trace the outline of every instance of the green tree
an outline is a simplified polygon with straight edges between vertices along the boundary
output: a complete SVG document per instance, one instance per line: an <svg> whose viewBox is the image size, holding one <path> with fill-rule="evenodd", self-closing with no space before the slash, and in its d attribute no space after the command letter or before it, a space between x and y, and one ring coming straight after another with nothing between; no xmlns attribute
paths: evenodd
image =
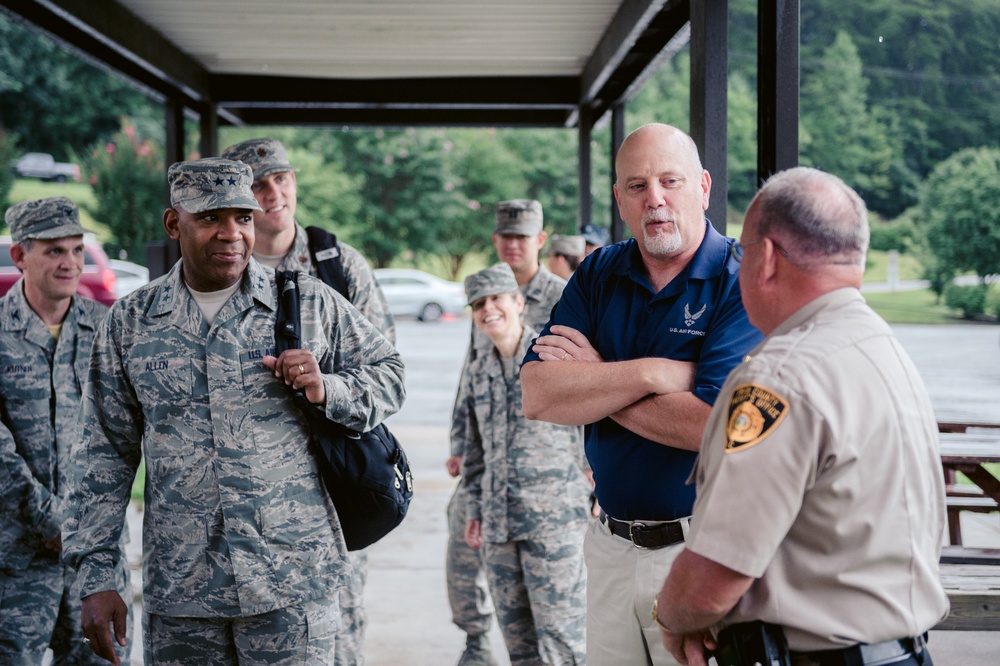
<svg viewBox="0 0 1000 666"><path fill-rule="evenodd" d="M868 108L867 82L862 72L862 63L851 37L845 32L838 32L832 44L824 51L816 69L805 74L801 94L801 155L803 163L838 175L859 192L873 210L883 212L874 202L879 200L879 194L892 190L890 166L895 160L893 149L886 138L886 128Z"/></svg>
<svg viewBox="0 0 1000 666"><path fill-rule="evenodd" d="M992 148L963 149L937 166L925 182L920 194L919 211L917 223L924 236L927 250L936 258L931 267L937 275L949 277L958 273L971 271L982 277L1000 272L1000 167L1000 149Z"/></svg>
<svg viewBox="0 0 1000 666"><path fill-rule="evenodd" d="M161 215L164 207L166 181L163 169L163 154L158 144L149 139L141 138L128 120L123 120L121 131L114 134L111 141L96 143L84 158L84 171L93 189L96 206L86 208L94 218L107 226L115 240L106 246L113 257L116 250L125 250L131 260L144 265L146 260L146 242L164 238Z"/></svg>
<svg viewBox="0 0 1000 666"><path fill-rule="evenodd" d="M496 131L520 166L526 186L520 191L492 202L512 198L525 198L538 200L542 204L545 229L550 233L574 233L579 229L578 206L579 179L578 174L578 134L574 131L563 129L505 129Z"/></svg>
<svg viewBox="0 0 1000 666"><path fill-rule="evenodd" d="M351 176L343 172L339 165L327 163L321 155L294 147L289 152L290 163L301 170L296 172L297 196L296 221L305 226L315 225L327 229L352 244L352 230L362 206L357 176Z"/></svg>
<svg viewBox="0 0 1000 666"><path fill-rule="evenodd" d="M491 250L491 236L494 224L494 206L499 201L525 197L528 187L521 162L494 130L472 129L448 130L444 146L449 177L444 188L455 195L450 204L439 216L435 230L435 246L438 252L444 255L449 279L457 280L467 257L474 253L485 253Z"/></svg>
<svg viewBox="0 0 1000 666"><path fill-rule="evenodd" d="M351 229L351 237L365 257L377 267L384 267L406 250L416 253L434 251L434 228L442 211L450 210L456 205L457 197L445 188L449 179L444 167L443 153L445 141L443 130L380 130L361 132L343 132L338 135L344 170L360 180L362 204L358 217Z"/></svg>
<svg viewBox="0 0 1000 666"><path fill-rule="evenodd" d="M80 151L98 141L105 141L120 128L119 119L124 115L137 119L142 127L153 126L159 133L152 136L162 142L162 109L129 84L61 47L49 39L16 23L0 12L0 125L18 136L20 150L49 152L59 160L69 159L71 152ZM147 121L156 118L155 125Z"/></svg>

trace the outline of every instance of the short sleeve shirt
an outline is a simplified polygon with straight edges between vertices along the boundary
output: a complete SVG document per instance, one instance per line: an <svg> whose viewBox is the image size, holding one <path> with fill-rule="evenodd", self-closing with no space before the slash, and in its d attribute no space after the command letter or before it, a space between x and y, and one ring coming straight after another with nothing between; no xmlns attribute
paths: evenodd
<svg viewBox="0 0 1000 666"><path fill-rule="evenodd" d="M581 264L570 280L542 335L547 335L554 324L568 326L582 332L607 362L654 357L697 362L693 395L711 405L729 372L763 337L748 321L741 300L738 282L739 263L730 255L731 240L722 236L706 221L706 236L687 268L656 294L644 272L641 255L635 239L598 249ZM686 483L695 459L695 453L655 443L624 428L608 417L589 427L585 451L594 473L598 502L609 515L622 520L670 520L690 515L695 489ZM539 360L534 351L525 356L525 363Z"/></svg>
<svg viewBox="0 0 1000 666"><path fill-rule="evenodd" d="M728 379L709 419L697 471L698 495L686 547L696 553L743 574L757 579L723 623L759 620L782 625L792 650L821 650L919 635L936 624L947 612L948 602L939 580L938 560L943 538L944 496L933 407L918 373L885 322L869 309L856 289L840 289L814 300L781 325Z"/></svg>

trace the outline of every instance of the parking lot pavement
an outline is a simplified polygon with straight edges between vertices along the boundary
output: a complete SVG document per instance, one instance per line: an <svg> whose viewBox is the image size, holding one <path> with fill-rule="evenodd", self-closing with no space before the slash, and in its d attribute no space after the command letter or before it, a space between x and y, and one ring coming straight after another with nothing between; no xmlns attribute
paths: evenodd
<svg viewBox="0 0 1000 666"><path fill-rule="evenodd" d="M369 550L370 571L365 599L370 621L364 649L368 666L451 666L456 663L465 642L462 633L451 623L444 582L444 561L446 542L446 506L455 483L443 469L447 453L448 420L470 326L467 318L458 321L429 324L399 322L399 347L407 366L408 398L403 410L387 422L406 450L414 471L416 492L407 517L399 528ZM1000 381L1000 362L996 327L956 326L895 326L898 337L916 363L931 392L939 419L1000 421L994 389ZM929 645L936 666L996 666L1000 647L1000 632L932 632ZM969 545L1000 548L1000 527L994 514L963 516L963 535ZM141 516L134 509L129 512L133 541L130 547L138 614L141 610L140 591ZM494 622L490 639L501 664L509 665L499 632ZM141 638L137 632L133 646L133 665L142 666Z"/></svg>

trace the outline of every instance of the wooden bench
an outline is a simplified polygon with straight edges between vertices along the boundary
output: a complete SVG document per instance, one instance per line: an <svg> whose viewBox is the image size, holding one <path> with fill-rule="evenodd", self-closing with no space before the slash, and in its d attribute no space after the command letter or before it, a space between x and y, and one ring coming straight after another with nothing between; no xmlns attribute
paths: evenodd
<svg viewBox="0 0 1000 666"><path fill-rule="evenodd" d="M941 568L941 579L947 592L951 605L949 616L934 628L938 630L1000 631L1000 564L945 563L943 554ZM993 550L991 554L986 555L987 561L993 558L1000 562L1000 551ZM953 552L952 556L960 559L964 557L979 558L977 553L962 555ZM985 549L959 549L967 551L989 550Z"/></svg>

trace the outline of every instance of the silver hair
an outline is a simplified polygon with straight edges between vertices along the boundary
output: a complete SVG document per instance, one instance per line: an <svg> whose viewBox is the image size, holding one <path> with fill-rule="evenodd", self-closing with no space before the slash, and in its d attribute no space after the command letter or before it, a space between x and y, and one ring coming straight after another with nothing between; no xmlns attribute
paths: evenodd
<svg viewBox="0 0 1000 666"><path fill-rule="evenodd" d="M768 236L780 240L791 257L805 263L855 265L864 266L870 238L870 231L866 205L859 195L838 177L813 168L797 167L774 174L766 181L757 196L759 211L757 232L761 237Z"/></svg>

